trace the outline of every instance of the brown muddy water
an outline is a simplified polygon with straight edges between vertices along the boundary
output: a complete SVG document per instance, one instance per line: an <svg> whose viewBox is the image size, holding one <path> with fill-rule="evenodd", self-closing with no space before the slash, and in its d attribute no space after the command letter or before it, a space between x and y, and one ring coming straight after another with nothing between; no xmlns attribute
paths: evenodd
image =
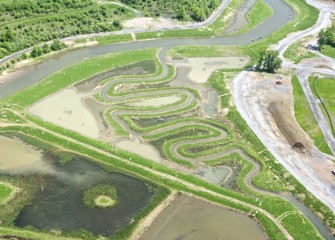
<svg viewBox="0 0 335 240"><path fill-rule="evenodd" d="M180 195L167 207L163 211L154 221L152 225L146 230L140 238L140 240L169 240L173 239L194 240L214 239L237 240L263 240L267 239L260 226L246 215L244 214L235 212L231 210L210 204L194 198L189 197L184 195Z"/></svg>
<svg viewBox="0 0 335 240"><path fill-rule="evenodd" d="M21 141L20 141L6 137L0 135L0 171L19 171L25 170L29 168L34 165L41 163L42 159L42 154L38 151L28 146Z"/></svg>
<svg viewBox="0 0 335 240"><path fill-rule="evenodd" d="M2 168L0 173L7 176L20 175L38 177L40 185L36 194L30 205L23 208L16 220L14 224L17 227L33 226L34 228L52 231L70 232L75 231L80 229L84 229L96 235L102 235L109 236L127 227L140 212L145 207L150 203L155 194L155 187L151 186L149 191L148 184L131 177L118 173L110 173L106 171L101 167L81 157L73 157L71 161L63 165L58 162L55 157L42 157L41 153L28 146L21 141L0 136L0 145L1 155L0 160L1 166L10 166L11 168ZM83 192L88 188L100 184L106 184L111 185L117 190L118 202L113 208L103 209L93 209L85 207L83 203ZM30 167L23 170L20 165L26 166L29 163ZM15 159L15 166L10 162ZM44 162L43 166L35 163ZM13 171L17 167L20 171Z"/></svg>

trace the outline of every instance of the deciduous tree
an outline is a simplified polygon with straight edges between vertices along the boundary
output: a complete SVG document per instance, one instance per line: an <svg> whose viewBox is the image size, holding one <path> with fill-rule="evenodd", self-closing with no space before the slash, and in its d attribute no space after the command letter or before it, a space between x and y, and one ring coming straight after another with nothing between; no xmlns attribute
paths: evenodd
<svg viewBox="0 0 335 240"><path fill-rule="evenodd" d="M257 69L261 71L270 72L268 73L273 73L278 69L281 67L282 61L278 56L278 51L268 50L269 51L265 51L261 52L258 60Z"/></svg>

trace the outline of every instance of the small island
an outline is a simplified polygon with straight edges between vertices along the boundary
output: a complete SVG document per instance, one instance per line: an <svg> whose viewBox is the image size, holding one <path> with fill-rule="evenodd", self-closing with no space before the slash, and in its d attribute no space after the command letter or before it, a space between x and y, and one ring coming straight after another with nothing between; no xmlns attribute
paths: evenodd
<svg viewBox="0 0 335 240"><path fill-rule="evenodd" d="M105 184L100 184L89 188L84 191L83 196L83 202L86 207L91 208L110 208L116 205L117 203L117 194L116 190L113 186Z"/></svg>

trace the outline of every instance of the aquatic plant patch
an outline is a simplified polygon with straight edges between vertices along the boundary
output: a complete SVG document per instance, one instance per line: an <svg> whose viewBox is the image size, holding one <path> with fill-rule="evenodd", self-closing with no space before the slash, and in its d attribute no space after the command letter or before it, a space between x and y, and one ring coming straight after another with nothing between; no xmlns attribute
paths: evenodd
<svg viewBox="0 0 335 240"><path fill-rule="evenodd" d="M84 191L83 196L83 201L85 206L91 208L108 208L112 207L117 204L117 194L116 190L113 186L105 184L101 184L89 188Z"/></svg>

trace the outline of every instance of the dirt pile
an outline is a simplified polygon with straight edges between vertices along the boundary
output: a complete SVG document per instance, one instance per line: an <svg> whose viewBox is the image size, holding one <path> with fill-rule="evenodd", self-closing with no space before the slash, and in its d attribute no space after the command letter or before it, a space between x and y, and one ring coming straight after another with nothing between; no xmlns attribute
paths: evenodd
<svg viewBox="0 0 335 240"><path fill-rule="evenodd" d="M288 110L292 107L290 103L282 101L274 101L269 103L268 109L272 116L277 126L281 133L286 139L289 144L295 149L298 149L303 152L310 151L310 143L306 139L303 133L295 122L295 120L291 114L288 113L292 112Z"/></svg>

